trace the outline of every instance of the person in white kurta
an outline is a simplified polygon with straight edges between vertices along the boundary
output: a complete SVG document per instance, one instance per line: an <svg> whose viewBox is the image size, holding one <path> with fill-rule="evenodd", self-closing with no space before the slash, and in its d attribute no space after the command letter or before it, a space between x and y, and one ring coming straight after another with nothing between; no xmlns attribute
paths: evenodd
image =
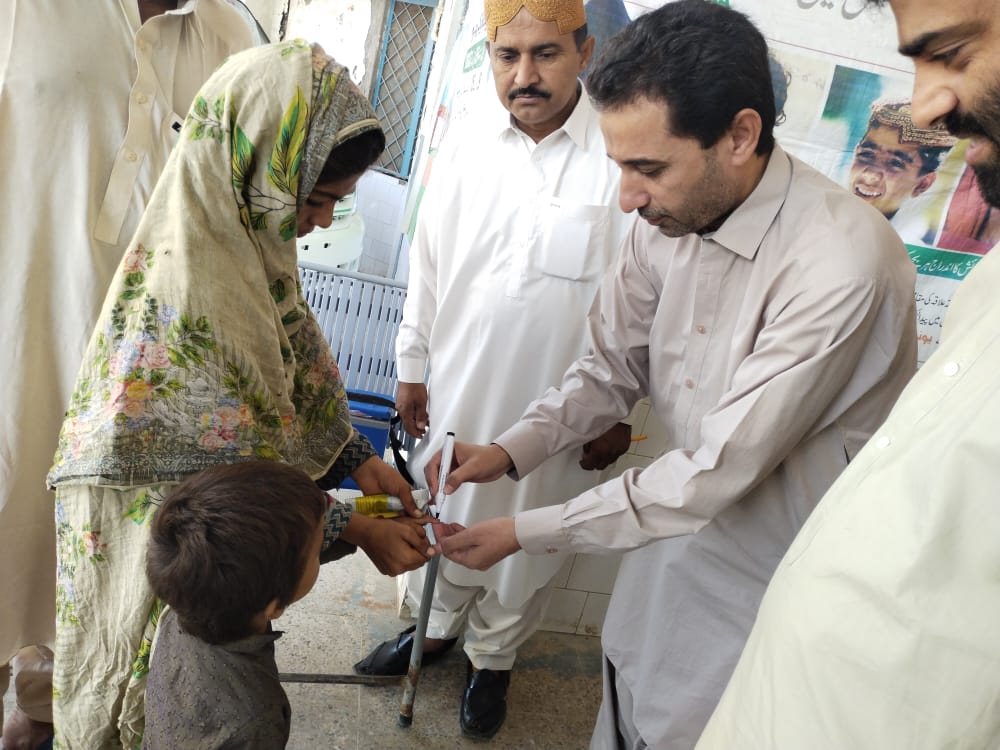
<svg viewBox="0 0 1000 750"><path fill-rule="evenodd" d="M958 287L946 315L941 345L922 367L871 441L825 496L778 566L736 670L698 745L698 750L886 750L986 749L1000 747L1000 470L1000 250L994 248ZM985 200L1000 207L1000 93L1000 6L993 2L893 1L901 49L922 58L916 69L913 117L919 125L943 120L959 134L978 132L967 150ZM948 56L928 56L940 44L957 51L959 66Z"/></svg>
<svg viewBox="0 0 1000 750"><path fill-rule="evenodd" d="M612 273L605 279L589 317L594 351L571 365L558 389L551 389L490 446L455 446L459 464L448 480L453 487L507 470L523 478L554 453L574 447L625 414L647 394L667 437L669 450L643 470L633 469L565 503L479 524L443 540L444 554L479 568L519 548L532 555L625 550L604 625L605 691L591 749L691 750L735 666L771 571L821 496L877 427L915 369L914 267L885 217L770 141L774 115L765 41L741 14L703 0L679 0L639 18L611 41L589 75L609 153L622 167L622 205L641 212ZM672 103L686 100L693 134L673 136ZM697 137L715 122L723 125L723 134L707 149ZM710 98L704 76L723 83Z"/></svg>
<svg viewBox="0 0 1000 750"><path fill-rule="evenodd" d="M453 431L461 440L484 441L511 422L532 400L559 381L566 367L587 350L586 315L603 272L610 266L627 227L627 216L616 207L617 167L607 158L595 111L584 92L568 121L538 145L511 123L509 114L499 105L448 153L438 155L411 253L410 285L397 343L399 380L417 382L429 368L429 430L411 454L416 477L421 474L428 457L441 448L444 431ZM463 490L449 497L441 518L464 524L558 502L596 484L598 474L579 468L580 451L566 451L525 482L504 481ZM442 560L441 575L452 583L495 590L504 608L520 608L555 575L565 558L534 559L518 554L490 571L478 573ZM477 666L509 670L515 654L494 644L469 655ZM407 574L407 591L419 600L423 571ZM458 634L434 618L427 634L439 638Z"/></svg>
<svg viewBox="0 0 1000 750"><path fill-rule="evenodd" d="M55 619L55 533L52 495L44 485L68 399L105 293L178 132L195 92L219 63L234 52L266 40L247 8L231 0L188 0L176 10L142 21L137 0L105 0L76 3L33 0L0 5L0 160L5 165L0 182L0 224L5 228L0 263L5 292L0 299L0 349L7 353L0 390L0 526L0 584L0 665L0 695L8 685L7 662L20 647L53 642Z"/></svg>

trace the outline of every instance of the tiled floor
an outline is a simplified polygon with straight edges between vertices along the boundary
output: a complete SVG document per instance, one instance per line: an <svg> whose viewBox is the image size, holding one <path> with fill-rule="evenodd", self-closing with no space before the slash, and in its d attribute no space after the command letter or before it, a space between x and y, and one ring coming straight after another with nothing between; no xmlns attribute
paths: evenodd
<svg viewBox="0 0 1000 750"><path fill-rule="evenodd" d="M368 750L486 748L493 750L581 750L587 748L600 697L600 646L597 637L538 632L520 649L508 696L508 721L490 743L463 739L459 728L458 715L465 674L465 658L459 646L441 661L423 669L415 700L413 725L405 730L396 723L402 690L399 686L382 687L293 683L284 685L291 701L293 716L289 749ZM286 633L277 643L279 667L283 672L349 673L353 664L378 642L394 635L407 624L396 618L395 581L380 575L361 553L325 566L314 591L294 606L275 625Z"/></svg>
<svg viewBox="0 0 1000 750"><path fill-rule="evenodd" d="M587 746L600 699L600 645L597 637L538 631L520 650L509 691L507 722L491 742L478 742L461 737L458 715L465 674L464 654L458 646L443 660L423 669L414 704L413 725L406 730L396 724L402 688L331 684L286 683L293 714L289 750L457 750L463 748L498 750L584 750ZM324 566L315 589L275 624L286 633L277 643L279 668L286 673L351 673L351 665L379 641L394 635L406 625L396 617L394 580L380 575L361 552L350 557ZM13 708L12 689L4 698L8 712Z"/></svg>

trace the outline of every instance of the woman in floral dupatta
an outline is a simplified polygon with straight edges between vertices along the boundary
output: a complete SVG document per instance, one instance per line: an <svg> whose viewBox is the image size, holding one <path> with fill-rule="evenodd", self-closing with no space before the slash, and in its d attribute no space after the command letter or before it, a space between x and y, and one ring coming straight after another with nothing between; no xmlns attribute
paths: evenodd
<svg viewBox="0 0 1000 750"><path fill-rule="evenodd" d="M409 486L351 426L346 395L332 353L300 292L294 238L331 221L334 203L348 193L384 148L384 136L368 102L350 80L346 70L317 48L299 41L257 48L229 58L201 89L107 296L67 413L48 483L56 490L58 562L54 720L57 746L67 748L140 747L143 726L143 694L151 644L160 610L143 573L149 521L167 491L184 478L209 466L264 458L298 465L327 487L350 474L365 492L391 492L412 503ZM326 537L360 545L386 574L421 566L431 552L418 524L370 520L332 504Z"/></svg>

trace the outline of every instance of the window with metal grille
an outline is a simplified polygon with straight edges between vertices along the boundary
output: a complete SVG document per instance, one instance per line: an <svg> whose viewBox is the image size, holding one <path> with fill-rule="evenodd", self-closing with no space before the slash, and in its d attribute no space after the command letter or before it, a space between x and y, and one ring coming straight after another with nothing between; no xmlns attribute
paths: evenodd
<svg viewBox="0 0 1000 750"><path fill-rule="evenodd" d="M433 26L436 9L436 0L394 0L390 5L373 98L377 115L385 130L387 145L380 162L381 170L405 179L409 177L416 135L424 97L433 46Z"/></svg>

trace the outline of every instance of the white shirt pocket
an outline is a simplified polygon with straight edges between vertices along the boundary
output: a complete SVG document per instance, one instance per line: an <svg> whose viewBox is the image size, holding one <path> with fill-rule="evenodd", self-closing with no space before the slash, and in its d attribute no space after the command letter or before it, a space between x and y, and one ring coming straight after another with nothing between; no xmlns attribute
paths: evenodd
<svg viewBox="0 0 1000 750"><path fill-rule="evenodd" d="M605 205L582 204L551 197L547 206L543 206L540 212L541 238L534 260L542 273L571 280L590 280L604 272L606 264L604 241L608 230L609 210Z"/></svg>

